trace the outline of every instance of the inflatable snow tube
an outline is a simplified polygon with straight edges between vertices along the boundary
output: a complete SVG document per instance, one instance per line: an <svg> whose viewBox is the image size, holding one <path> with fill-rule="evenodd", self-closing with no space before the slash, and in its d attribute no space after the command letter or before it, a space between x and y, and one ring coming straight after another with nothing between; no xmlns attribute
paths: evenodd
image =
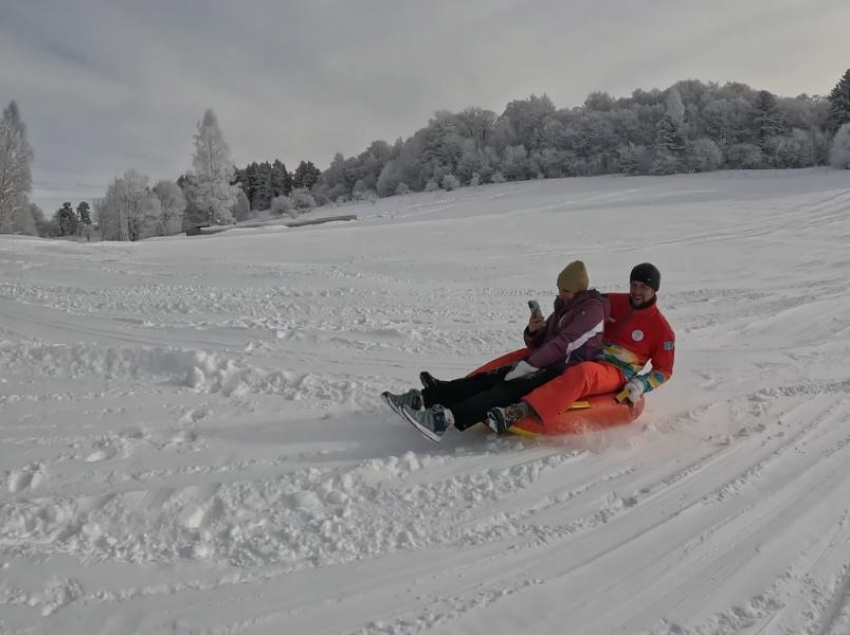
<svg viewBox="0 0 850 635"><path fill-rule="evenodd" d="M627 402L618 402L615 398L616 393L607 393L586 397L578 402L560 404L558 415L552 420L548 420L544 423L536 414L529 415L511 426L509 432L524 436L548 436L568 434L577 434L626 424L635 420L643 411L645 402L643 396L633 406ZM518 361L527 355L528 349L519 349L491 361L473 371L471 375L489 371L506 364Z"/></svg>

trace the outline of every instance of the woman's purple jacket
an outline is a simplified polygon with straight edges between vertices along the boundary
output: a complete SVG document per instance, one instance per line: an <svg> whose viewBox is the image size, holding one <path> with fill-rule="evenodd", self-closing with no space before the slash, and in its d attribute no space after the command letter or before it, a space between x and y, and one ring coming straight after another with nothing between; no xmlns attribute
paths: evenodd
<svg viewBox="0 0 850 635"><path fill-rule="evenodd" d="M523 335L530 352L526 362L537 368L543 368L558 364L569 365L593 359L595 353L601 346L608 307L601 294L595 289L578 292L570 303L566 304L558 296L554 303L554 311L546 320L545 327L533 335L526 328Z"/></svg>

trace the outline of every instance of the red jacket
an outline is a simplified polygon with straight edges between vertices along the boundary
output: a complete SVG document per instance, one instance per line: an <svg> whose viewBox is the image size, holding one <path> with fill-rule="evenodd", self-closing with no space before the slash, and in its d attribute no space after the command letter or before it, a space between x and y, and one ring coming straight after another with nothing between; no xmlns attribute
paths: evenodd
<svg viewBox="0 0 850 635"><path fill-rule="evenodd" d="M605 325L603 346L598 359L616 366L622 371L626 382L637 377L647 393L669 380L673 373L675 346L675 333L655 303L646 308L637 310L632 308L628 293L610 293L604 296L608 303L609 315ZM640 374L647 362L651 362L652 369L648 373Z"/></svg>

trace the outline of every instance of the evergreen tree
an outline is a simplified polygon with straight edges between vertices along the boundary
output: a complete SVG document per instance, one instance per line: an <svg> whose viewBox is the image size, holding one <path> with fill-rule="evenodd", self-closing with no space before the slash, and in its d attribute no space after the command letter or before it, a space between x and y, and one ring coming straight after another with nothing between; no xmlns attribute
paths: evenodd
<svg viewBox="0 0 850 635"><path fill-rule="evenodd" d="M757 143L763 151L772 137L780 136L783 132L783 127L776 97L768 91L763 90L758 93L755 105L755 110L756 114L754 123L757 130Z"/></svg>
<svg viewBox="0 0 850 635"><path fill-rule="evenodd" d="M68 236L72 236L76 234L77 227L79 220L72 206L71 202L64 202L61 208L56 212L54 217L59 229L59 236L63 237Z"/></svg>
<svg viewBox="0 0 850 635"><path fill-rule="evenodd" d="M843 125L850 122L850 69L848 69L829 95L829 113L827 119L827 128L830 133L834 133Z"/></svg>
<svg viewBox="0 0 850 635"><path fill-rule="evenodd" d="M253 178L252 183L254 196L252 202L254 209L261 210L266 210L270 209L272 199L274 198L274 194L272 184L272 167L267 161L257 164L253 172Z"/></svg>
<svg viewBox="0 0 850 635"><path fill-rule="evenodd" d="M275 159L271 167L271 188L273 197L290 194L292 190L292 177L287 170L284 163L277 159Z"/></svg>
<svg viewBox="0 0 850 635"><path fill-rule="evenodd" d="M659 122L656 129L654 156L650 170L652 175L667 175L682 172L685 167L683 157L685 150L685 146L673 121L669 116L664 116Z"/></svg>
<svg viewBox="0 0 850 635"><path fill-rule="evenodd" d="M26 137L26 127L22 120L16 103L12 101L4 110L0 122L0 233L6 233L14 230L15 219L20 211L28 208L28 195L32 187L31 167L34 155Z"/></svg>
<svg viewBox="0 0 850 635"><path fill-rule="evenodd" d="M77 211L77 216L81 224L90 225L92 224L91 213L90 206L88 202L84 201L78 204Z"/></svg>
<svg viewBox="0 0 850 635"><path fill-rule="evenodd" d="M219 127L217 119L213 111L208 108L199 124L194 138L195 152L193 159L194 179L187 192L195 208L205 215L207 224L217 224L232 222L231 210L236 200L236 188L233 184L234 168L230 158L230 150Z"/></svg>
<svg viewBox="0 0 850 635"><path fill-rule="evenodd" d="M622 146L618 149L620 170L623 174L633 175L638 175L642 173L644 157L647 149L643 146L638 146L633 143Z"/></svg>
<svg viewBox="0 0 850 635"><path fill-rule="evenodd" d="M316 183L321 173L311 161L301 161L295 171L292 177L292 189L303 189L310 190Z"/></svg>

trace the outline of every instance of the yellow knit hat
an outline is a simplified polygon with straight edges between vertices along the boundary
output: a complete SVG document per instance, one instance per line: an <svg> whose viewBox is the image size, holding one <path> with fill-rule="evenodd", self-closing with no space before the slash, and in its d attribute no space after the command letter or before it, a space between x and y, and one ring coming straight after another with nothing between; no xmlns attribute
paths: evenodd
<svg viewBox="0 0 850 635"><path fill-rule="evenodd" d="M589 277L585 266L582 261L578 260L570 263L562 270L557 279L557 286L560 289L576 292L587 290L589 286Z"/></svg>

